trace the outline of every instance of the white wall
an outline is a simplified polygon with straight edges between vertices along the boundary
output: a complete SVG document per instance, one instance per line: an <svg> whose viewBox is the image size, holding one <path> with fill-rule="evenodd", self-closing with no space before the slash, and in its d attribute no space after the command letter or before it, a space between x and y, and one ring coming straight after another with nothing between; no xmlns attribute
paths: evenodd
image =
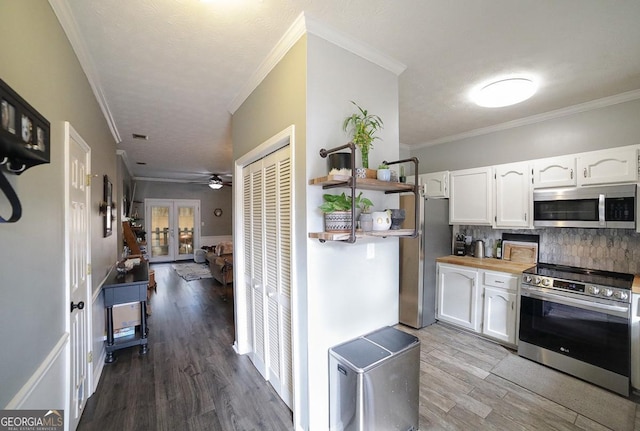
<svg viewBox="0 0 640 431"><path fill-rule="evenodd" d="M330 347L386 325L398 323L398 239L359 240L354 244L335 242L320 243L316 240L307 239L307 264L308 325L307 340L308 362L309 430L328 429L328 391L329 387L328 352ZM313 35L308 35L307 62L307 154L306 165L309 178L326 175L327 163L317 153L322 148L330 148L344 144L349 140L341 128L343 119L355 111L350 99L383 119L385 126L370 155L370 167L375 167L383 160L397 160L399 155L398 130L398 82L394 74L366 60ZM309 232L323 230L323 217L318 209L324 193L339 192L344 190L325 191L321 188L307 186L306 213ZM398 197L377 192L365 191L364 195L373 201L376 209L397 207ZM368 245L374 248L374 259L366 259Z"/></svg>

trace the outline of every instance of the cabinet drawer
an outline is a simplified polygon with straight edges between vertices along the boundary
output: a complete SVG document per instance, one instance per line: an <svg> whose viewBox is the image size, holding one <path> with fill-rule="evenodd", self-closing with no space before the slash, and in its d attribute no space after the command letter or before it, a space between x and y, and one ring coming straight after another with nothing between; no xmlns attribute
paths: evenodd
<svg viewBox="0 0 640 431"><path fill-rule="evenodd" d="M517 290L518 284L518 277L510 274L485 271L483 277L483 284L486 286L490 286L502 288L512 290Z"/></svg>

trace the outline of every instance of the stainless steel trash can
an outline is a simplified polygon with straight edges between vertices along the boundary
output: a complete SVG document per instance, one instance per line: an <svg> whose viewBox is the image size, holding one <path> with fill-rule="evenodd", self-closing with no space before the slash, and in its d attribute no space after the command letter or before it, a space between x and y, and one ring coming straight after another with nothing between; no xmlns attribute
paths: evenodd
<svg viewBox="0 0 640 431"><path fill-rule="evenodd" d="M419 400L419 380L420 342L416 337L391 327L385 327L366 335L331 348L329 352L330 380L330 430L360 431L383 430L418 431Z"/></svg>

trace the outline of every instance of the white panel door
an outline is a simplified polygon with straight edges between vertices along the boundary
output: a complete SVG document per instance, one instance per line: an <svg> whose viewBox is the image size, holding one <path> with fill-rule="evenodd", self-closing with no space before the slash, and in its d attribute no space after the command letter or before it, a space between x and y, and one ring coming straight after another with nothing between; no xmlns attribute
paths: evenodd
<svg viewBox="0 0 640 431"><path fill-rule="evenodd" d="M65 144L66 148L65 191L65 253L67 289L70 300L68 312L70 312L69 325L70 343L69 366L69 396L67 409L69 429L75 430L82 414L87 399L90 394L88 361L91 342L89 338L90 304L89 298L90 280L89 262L90 256L89 212L90 188L87 184L90 171L90 148L67 123Z"/></svg>

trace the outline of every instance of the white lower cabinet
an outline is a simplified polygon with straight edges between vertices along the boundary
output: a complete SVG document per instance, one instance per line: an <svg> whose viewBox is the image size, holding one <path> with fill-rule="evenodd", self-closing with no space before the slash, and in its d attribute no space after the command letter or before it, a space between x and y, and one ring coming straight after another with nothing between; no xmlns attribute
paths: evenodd
<svg viewBox="0 0 640 431"><path fill-rule="evenodd" d="M500 288L484 287L483 301L484 305L483 310L483 318L482 333L488 336L510 344L516 344L516 304L517 294Z"/></svg>
<svg viewBox="0 0 640 431"><path fill-rule="evenodd" d="M437 268L438 277L437 290L437 296L436 319L478 332L480 330L481 316L480 296L478 278L478 270L462 266L445 264L438 263Z"/></svg>
<svg viewBox="0 0 640 431"><path fill-rule="evenodd" d="M462 266L438 263L437 305L436 318L441 321L471 330L506 344L517 345L518 309L518 287L520 279L517 275Z"/></svg>

